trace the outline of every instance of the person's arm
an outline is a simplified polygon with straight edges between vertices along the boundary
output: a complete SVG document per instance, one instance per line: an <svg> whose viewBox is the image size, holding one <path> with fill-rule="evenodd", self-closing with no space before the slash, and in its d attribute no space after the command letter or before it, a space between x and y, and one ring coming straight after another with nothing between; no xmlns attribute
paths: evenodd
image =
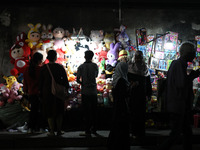
<svg viewBox="0 0 200 150"><path fill-rule="evenodd" d="M98 77L99 69L97 65L96 66L96 77Z"/></svg>
<svg viewBox="0 0 200 150"><path fill-rule="evenodd" d="M187 71L180 62L176 62L178 63L172 64L174 65L173 70L173 74L172 74L174 81L172 82L174 82L176 87L179 88L184 88L187 84L188 83L187 78L187 74L186 70Z"/></svg>
<svg viewBox="0 0 200 150"><path fill-rule="evenodd" d="M64 86L68 89L69 88L69 84L67 75L66 71L63 66L61 66L61 70L62 82Z"/></svg>
<svg viewBox="0 0 200 150"><path fill-rule="evenodd" d="M23 90L26 96L28 93L28 89L27 76L27 69L26 69L23 74L24 75L23 84Z"/></svg>
<svg viewBox="0 0 200 150"><path fill-rule="evenodd" d="M80 84L82 84L81 79L80 81L81 77L81 67L79 65L77 72L77 82Z"/></svg>

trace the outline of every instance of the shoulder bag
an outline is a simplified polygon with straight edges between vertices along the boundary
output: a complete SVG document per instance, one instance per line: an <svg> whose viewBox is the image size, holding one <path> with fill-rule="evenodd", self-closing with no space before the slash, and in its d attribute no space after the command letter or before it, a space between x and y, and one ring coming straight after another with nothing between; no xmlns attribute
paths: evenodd
<svg viewBox="0 0 200 150"><path fill-rule="evenodd" d="M64 101L67 100L68 96L68 91L66 87L60 84L56 83L55 79L54 78L50 69L49 65L47 63L47 67L52 78L51 89L52 94L56 97Z"/></svg>

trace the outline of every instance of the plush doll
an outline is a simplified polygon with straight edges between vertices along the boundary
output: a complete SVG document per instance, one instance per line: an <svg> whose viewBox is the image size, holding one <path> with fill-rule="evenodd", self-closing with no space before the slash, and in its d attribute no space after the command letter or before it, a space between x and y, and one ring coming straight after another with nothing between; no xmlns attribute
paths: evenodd
<svg viewBox="0 0 200 150"><path fill-rule="evenodd" d="M103 40L104 41L104 45L106 49L106 51L109 51L110 49L110 45L111 43L115 43L114 36L114 34L112 33L106 33Z"/></svg>
<svg viewBox="0 0 200 150"><path fill-rule="evenodd" d="M104 34L103 30L98 30L100 31L96 30L92 30L90 34L90 37L92 41L90 42L89 49L93 51L94 52L100 52L103 47L103 39L104 37L103 32Z"/></svg>
<svg viewBox="0 0 200 150"><path fill-rule="evenodd" d="M46 51L47 52L49 51L47 50L53 49L53 39L52 41L53 37L53 33L52 30L53 26L50 24L48 24L46 28L46 25L44 25L42 26L41 39L43 44L42 45L42 50Z"/></svg>
<svg viewBox="0 0 200 150"><path fill-rule="evenodd" d="M0 86L0 95L5 92L6 86L5 84L1 83Z"/></svg>
<svg viewBox="0 0 200 150"><path fill-rule="evenodd" d="M130 41L129 37L126 32L126 27L123 25L121 25L120 28L120 33L117 40L119 41L121 45L120 46L120 51L122 49L126 50L130 50L129 49L130 44L129 39Z"/></svg>
<svg viewBox="0 0 200 150"><path fill-rule="evenodd" d="M23 85L24 84L18 83L16 80L12 85L11 89L7 88L3 94L4 97L7 98L7 102L9 103L13 103L15 101L13 100L18 100L22 99L22 95L19 95L18 92Z"/></svg>
<svg viewBox="0 0 200 150"><path fill-rule="evenodd" d="M8 76L3 76L3 77L6 81L6 85L7 83L6 87L9 89L11 89L12 86L14 82L18 81L17 80L15 76L10 76L6 77Z"/></svg>
<svg viewBox="0 0 200 150"><path fill-rule="evenodd" d="M62 64L63 64L64 60L65 62L64 54L66 53L67 47L66 47L64 39L63 39L65 35L65 32L63 28L60 28L58 27L54 29L53 32L54 40L54 44L53 49L56 50L57 54L57 61L55 62Z"/></svg>
<svg viewBox="0 0 200 150"><path fill-rule="evenodd" d="M30 49L25 42L25 37L26 37L25 33L22 33L16 37L16 42L11 48L9 52L9 55L11 59L11 63L14 64L14 68L10 71L13 76L17 76L19 73L23 73L24 71L24 70L29 63L30 56L31 52Z"/></svg>
<svg viewBox="0 0 200 150"><path fill-rule="evenodd" d="M111 43L110 46L110 50L107 54L108 61L107 59L106 61L106 65L108 65L108 64L112 66L112 67L116 67L115 66L117 62L118 56L119 51L120 43L115 43L117 44Z"/></svg>
<svg viewBox="0 0 200 150"><path fill-rule="evenodd" d="M104 88L104 92L107 92L109 98L113 103L112 89L113 88L112 85L113 78L107 78L106 80L106 84Z"/></svg>
<svg viewBox="0 0 200 150"><path fill-rule="evenodd" d="M28 31L28 33L26 41L28 44L28 45L32 51L32 55L36 49L40 49L42 45L43 44L39 42L40 40L41 35L40 34L39 29L41 26L41 24L39 23L34 26L34 25L30 23L29 25L28 23L28 27L31 29Z"/></svg>
<svg viewBox="0 0 200 150"><path fill-rule="evenodd" d="M104 86L106 85L106 79L100 79L102 78L98 79L97 84L97 91L102 92L102 94L104 90Z"/></svg>

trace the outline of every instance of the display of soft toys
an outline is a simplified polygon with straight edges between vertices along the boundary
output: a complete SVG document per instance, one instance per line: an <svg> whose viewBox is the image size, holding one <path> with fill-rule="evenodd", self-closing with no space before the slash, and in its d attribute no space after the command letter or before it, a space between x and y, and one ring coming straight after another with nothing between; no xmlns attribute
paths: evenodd
<svg viewBox="0 0 200 150"><path fill-rule="evenodd" d="M65 30L62 28L58 27L54 29L53 32L54 40L54 44L53 49L56 50L57 54L57 61L55 62L62 64L63 64L64 61L65 63L65 59L64 54L66 53L67 47L66 47L64 39L63 39L65 35Z"/></svg>
<svg viewBox="0 0 200 150"><path fill-rule="evenodd" d="M16 80L12 85L11 89L7 88L6 89L4 93L3 94L4 97L7 98L7 102L9 103L13 103L15 100L19 100L22 99L23 96L18 94L18 92L23 85L24 84L18 83Z"/></svg>
<svg viewBox="0 0 200 150"><path fill-rule="evenodd" d="M92 30L90 34L90 37L92 41L91 42L89 46L89 49L93 51L94 52L100 52L102 50L103 46L103 39L104 37L103 32L104 34L103 30Z"/></svg>
<svg viewBox="0 0 200 150"><path fill-rule="evenodd" d="M30 56L31 52L30 49L25 42L26 34L24 33L22 33L16 37L16 42L11 48L9 52L9 55L11 59L11 63L14 64L14 68L13 69L12 68L10 72L13 76L17 76L19 73L23 73L24 71L24 70L29 63Z"/></svg>
<svg viewBox="0 0 200 150"><path fill-rule="evenodd" d="M33 53L31 54L33 54L36 49L40 49L42 45L42 43L40 43L40 39L41 35L40 34L39 29L41 26L40 22L39 24L38 22L34 27L34 25L30 23L29 25L28 23L28 27L31 29L28 31L28 33L26 41L28 44L28 45L31 49Z"/></svg>

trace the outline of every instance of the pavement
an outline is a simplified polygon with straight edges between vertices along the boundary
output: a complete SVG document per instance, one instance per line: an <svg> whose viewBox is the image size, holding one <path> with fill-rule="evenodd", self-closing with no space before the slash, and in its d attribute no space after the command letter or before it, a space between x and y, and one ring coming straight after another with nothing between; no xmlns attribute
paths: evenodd
<svg viewBox="0 0 200 150"><path fill-rule="evenodd" d="M64 133L61 137L47 137L47 133L38 133L30 134L19 132L15 132L1 131L0 134L0 149L3 150L31 150L35 149L40 150L91 150L106 150L107 139L109 132L108 130L102 130L97 132L99 134L95 135L90 136L92 137L86 137L80 136L78 135L82 132L80 131L68 131ZM155 150L157 145L163 140L168 137L170 131L168 130L147 129L146 132L146 138L142 141L139 142L131 138L131 150ZM194 135L192 140L194 145L194 150L199 150L200 148L200 128L193 128L193 131ZM170 150L181 150L181 145L176 145Z"/></svg>

